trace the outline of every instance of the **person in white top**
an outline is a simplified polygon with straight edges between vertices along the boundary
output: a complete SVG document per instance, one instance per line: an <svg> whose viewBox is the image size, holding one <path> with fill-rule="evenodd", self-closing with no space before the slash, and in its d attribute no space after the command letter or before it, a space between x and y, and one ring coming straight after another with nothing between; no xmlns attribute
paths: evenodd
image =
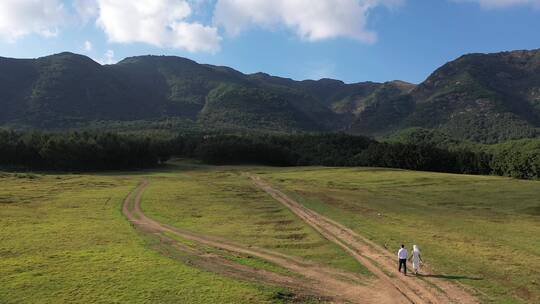
<svg viewBox="0 0 540 304"><path fill-rule="evenodd" d="M404 275L408 274L407 273L407 266L406 264L408 256L408 252L404 245L401 245L401 247L398 252L398 257L399 263L398 270L400 273L403 266L404 271Z"/></svg>
<svg viewBox="0 0 540 304"><path fill-rule="evenodd" d="M420 263L423 262L421 258L421 256L419 248L417 245L413 245L413 251L411 256L410 259L412 259L414 273L417 275L420 269Z"/></svg>

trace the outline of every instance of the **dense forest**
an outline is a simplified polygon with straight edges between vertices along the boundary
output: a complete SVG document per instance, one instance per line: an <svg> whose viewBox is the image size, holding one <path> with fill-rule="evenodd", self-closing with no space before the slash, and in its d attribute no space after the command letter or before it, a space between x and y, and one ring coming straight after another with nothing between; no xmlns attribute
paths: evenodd
<svg viewBox="0 0 540 304"><path fill-rule="evenodd" d="M366 137L343 134L329 134L267 135L263 134L239 135L201 135L195 134L164 138L159 138L141 135L121 135L113 133L95 133L87 132L53 133L0 131L0 165L5 169L48 170L103 170L147 168L159 165L174 157L197 159L210 164L222 165L231 164L257 164L277 166L358 166L383 167L442 172L474 174L491 174L509 176L520 178L540 178L540 140L523 140L517 143L511 143L482 147L478 146L470 147L463 145L450 149L427 140L420 140L415 143L394 141L380 142Z"/></svg>
<svg viewBox="0 0 540 304"><path fill-rule="evenodd" d="M0 165L6 168L17 169L62 170L104 170L142 168L155 166L168 158L169 152L163 147L164 141L155 141L148 138L123 136L110 133L99 133L93 134L76 132L67 134L53 133L42 133L36 132L22 133L10 131L0 131Z"/></svg>

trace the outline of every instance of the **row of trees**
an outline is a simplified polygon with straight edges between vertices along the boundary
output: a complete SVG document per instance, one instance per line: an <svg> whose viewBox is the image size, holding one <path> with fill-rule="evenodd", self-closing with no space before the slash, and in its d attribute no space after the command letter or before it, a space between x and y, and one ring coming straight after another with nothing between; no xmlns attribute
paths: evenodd
<svg viewBox="0 0 540 304"><path fill-rule="evenodd" d="M198 158L208 163L219 164L255 163L271 165L292 166L309 166L313 165L330 166L361 166L384 167L429 171L476 174L491 174L490 164L492 155L482 152L474 152L466 150L451 151L427 145L420 145L396 143L381 143L365 137L342 134L324 134L322 135L265 136L246 137L230 136L218 136L202 139L199 144L191 145L194 149L185 154L191 157ZM176 142L185 142L185 138L177 138Z"/></svg>
<svg viewBox="0 0 540 304"><path fill-rule="evenodd" d="M152 138L142 136L79 132L65 133L19 133L11 131L0 131L0 166L11 168L67 170L104 170L146 168L158 165L173 157L183 157L199 159L207 163L220 165L229 164L259 164L277 166L309 166L313 165L332 166L365 166L398 168L415 170L475 174L493 174L524 178L540 178L540 140L531 140L518 144L509 143L489 149L467 149L451 150L426 144L382 143L365 137L342 134L262 135L186 135L173 138Z"/></svg>
<svg viewBox="0 0 540 304"><path fill-rule="evenodd" d="M8 131L0 131L0 165L4 167L15 168L69 170L106 170L140 168L152 167L168 159L169 154L166 142L134 137L122 136L110 133L101 133L95 134L74 132L67 134L19 133Z"/></svg>

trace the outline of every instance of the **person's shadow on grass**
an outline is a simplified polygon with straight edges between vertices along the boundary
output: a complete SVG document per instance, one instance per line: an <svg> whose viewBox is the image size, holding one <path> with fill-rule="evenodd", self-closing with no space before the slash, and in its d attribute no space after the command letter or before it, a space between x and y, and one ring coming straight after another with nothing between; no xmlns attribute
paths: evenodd
<svg viewBox="0 0 540 304"><path fill-rule="evenodd" d="M417 276L421 277L432 278L439 278L451 280L483 280L483 278L479 277L474 277L455 275L451 275L433 274L418 274Z"/></svg>

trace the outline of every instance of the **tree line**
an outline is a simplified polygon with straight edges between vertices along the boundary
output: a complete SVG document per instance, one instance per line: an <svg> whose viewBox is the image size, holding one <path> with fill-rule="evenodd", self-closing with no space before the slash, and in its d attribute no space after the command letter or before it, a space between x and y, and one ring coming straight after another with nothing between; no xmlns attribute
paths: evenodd
<svg viewBox="0 0 540 304"><path fill-rule="evenodd" d="M110 170L148 168L164 163L172 157L192 158L216 165L255 164L278 166L358 166L383 167L440 172L475 174L493 174L524 178L540 178L540 140L530 140L521 145L510 144L495 146L490 149L471 149L465 147L451 150L424 143L379 142L366 137L343 134L324 134L270 135L252 134L248 135L196 134L164 138L136 135L125 135L103 132L96 133L86 132L52 133L0 131L0 164L3 168L39 170Z"/></svg>
<svg viewBox="0 0 540 304"><path fill-rule="evenodd" d="M354 166L384 167L428 171L475 174L490 174L491 155L483 152L474 152L466 150L453 151L437 148L433 146L398 143L390 143L378 142L369 138L344 134L328 134L312 135L280 135L243 137L235 136L216 136L203 139L197 144L195 149L188 152L187 156L197 158L211 164L235 164L246 163L288 166L338 166L343 167Z"/></svg>
<svg viewBox="0 0 540 304"><path fill-rule="evenodd" d="M112 170L153 167L167 160L169 155L165 148L164 141L157 141L149 138L124 136L111 133L89 133L85 132L59 133L46 133L34 132L22 133L10 131L0 131L0 165L5 168L18 169L61 170Z"/></svg>

